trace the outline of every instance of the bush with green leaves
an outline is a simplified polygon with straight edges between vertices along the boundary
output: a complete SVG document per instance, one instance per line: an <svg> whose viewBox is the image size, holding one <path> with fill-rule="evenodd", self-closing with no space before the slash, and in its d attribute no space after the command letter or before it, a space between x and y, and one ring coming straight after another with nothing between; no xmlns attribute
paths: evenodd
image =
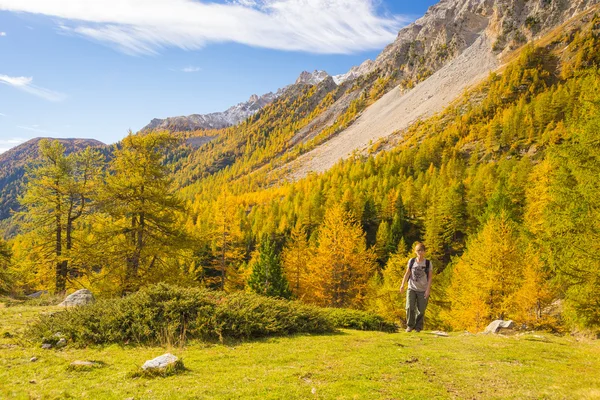
<svg viewBox="0 0 600 400"><path fill-rule="evenodd" d="M231 338L248 338L295 333L319 333L330 332L335 329L320 309L295 302L270 298L248 293L227 294L198 288L183 288L161 284L157 284L120 299L104 299L89 305L71 308L40 317L30 330L31 337L38 339L51 336L56 332L61 332L70 343L81 345L112 343L135 344L181 344L190 339L200 339L209 340Z"/></svg>
<svg viewBox="0 0 600 400"><path fill-rule="evenodd" d="M323 309L298 302L239 292L230 294L197 288L184 288L158 283L126 297L117 299L102 299L93 304L42 315L29 331L30 336L35 340L51 337L58 332L70 343L80 346L111 343L128 344L155 344L180 345L191 339L211 340L244 339L300 333L332 333L337 327L367 330L395 331L395 326L377 315L354 310L334 309Z"/></svg>
<svg viewBox="0 0 600 400"><path fill-rule="evenodd" d="M371 312L350 309L338 308L329 308L324 310L328 318L335 327L360 330L391 332L396 332L398 328L396 324L385 319L379 315Z"/></svg>

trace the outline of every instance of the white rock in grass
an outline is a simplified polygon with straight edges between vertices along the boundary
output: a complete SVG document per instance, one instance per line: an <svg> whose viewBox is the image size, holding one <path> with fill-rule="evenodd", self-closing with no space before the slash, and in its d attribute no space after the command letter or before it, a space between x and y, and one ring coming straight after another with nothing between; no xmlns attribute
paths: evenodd
<svg viewBox="0 0 600 400"><path fill-rule="evenodd" d="M446 332L440 331L431 331L430 333L434 335L443 337L447 337L449 336Z"/></svg>
<svg viewBox="0 0 600 400"><path fill-rule="evenodd" d="M76 360L71 363L70 366L75 367L82 367L86 368L87 367L91 368L99 365L98 363L87 361Z"/></svg>
<svg viewBox="0 0 600 400"><path fill-rule="evenodd" d="M95 301L93 294L87 289L81 289L67 296L64 301L59 304L59 306L63 306L67 307L84 305L92 303Z"/></svg>
<svg viewBox="0 0 600 400"><path fill-rule="evenodd" d="M160 370L168 367L175 364L178 360L178 358L170 353L167 353L162 355L151 360L146 361L142 367L143 370Z"/></svg>
<svg viewBox="0 0 600 400"><path fill-rule="evenodd" d="M501 320L495 320L488 325L485 330L484 333L488 334L491 333L497 333L502 329L510 329L514 327L514 324L512 320L507 321Z"/></svg>

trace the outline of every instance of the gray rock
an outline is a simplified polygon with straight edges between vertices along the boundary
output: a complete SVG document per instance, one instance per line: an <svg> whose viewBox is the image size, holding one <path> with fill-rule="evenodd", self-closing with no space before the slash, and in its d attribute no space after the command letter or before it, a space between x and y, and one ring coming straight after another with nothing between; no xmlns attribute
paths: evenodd
<svg viewBox="0 0 600 400"><path fill-rule="evenodd" d="M164 369L169 366L173 365L178 361L177 357L169 353L167 353L162 355L151 360L146 361L142 367L143 370L148 370L152 371Z"/></svg>
<svg viewBox="0 0 600 400"><path fill-rule="evenodd" d="M34 356L30 358L30 362L34 362L38 360L39 359L35 356Z"/></svg>
<svg viewBox="0 0 600 400"><path fill-rule="evenodd" d="M26 296L29 298L39 298L43 295L49 294L47 290L40 290L42 291L37 291Z"/></svg>
<svg viewBox="0 0 600 400"><path fill-rule="evenodd" d="M52 344L48 343L43 343L41 347L43 349L50 349L52 348Z"/></svg>
<svg viewBox="0 0 600 400"><path fill-rule="evenodd" d="M67 344L67 342L65 338L60 338L58 342L57 342L55 347L58 348L62 348L66 346Z"/></svg>
<svg viewBox="0 0 600 400"><path fill-rule="evenodd" d="M93 294L87 289L81 289L67 296L63 302L58 305L67 307L84 305L92 303L95 301Z"/></svg>
<svg viewBox="0 0 600 400"><path fill-rule="evenodd" d="M488 334L491 333L495 334L497 333L502 329L511 329L515 326L512 320L507 321L501 320L495 320L487 326L484 332L484 333Z"/></svg>

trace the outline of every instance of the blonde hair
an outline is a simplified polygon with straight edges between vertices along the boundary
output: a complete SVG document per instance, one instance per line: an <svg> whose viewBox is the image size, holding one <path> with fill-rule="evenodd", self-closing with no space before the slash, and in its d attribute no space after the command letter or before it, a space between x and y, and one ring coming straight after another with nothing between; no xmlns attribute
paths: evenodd
<svg viewBox="0 0 600 400"><path fill-rule="evenodd" d="M425 245L421 242L415 242L413 247L415 251L419 249L422 249L424 252L426 249Z"/></svg>

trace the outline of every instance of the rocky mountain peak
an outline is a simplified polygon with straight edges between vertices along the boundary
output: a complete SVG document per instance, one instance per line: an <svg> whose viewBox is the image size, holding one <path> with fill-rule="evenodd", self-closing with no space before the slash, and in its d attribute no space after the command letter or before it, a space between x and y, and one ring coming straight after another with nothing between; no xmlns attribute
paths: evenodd
<svg viewBox="0 0 600 400"><path fill-rule="evenodd" d="M303 71L297 79L295 84L300 84L317 85L329 76L327 72L320 70L316 70L311 73L307 71Z"/></svg>
<svg viewBox="0 0 600 400"><path fill-rule="evenodd" d="M374 61L369 60L345 74L334 76L336 83L357 78L378 69L382 75L391 75L400 70L407 82L416 82L425 78L456 57L483 35L492 45L494 53L501 56L538 37L550 28L554 27L590 6L599 2L599 0L443 0L430 7L424 16L400 30L395 41L386 47Z"/></svg>

